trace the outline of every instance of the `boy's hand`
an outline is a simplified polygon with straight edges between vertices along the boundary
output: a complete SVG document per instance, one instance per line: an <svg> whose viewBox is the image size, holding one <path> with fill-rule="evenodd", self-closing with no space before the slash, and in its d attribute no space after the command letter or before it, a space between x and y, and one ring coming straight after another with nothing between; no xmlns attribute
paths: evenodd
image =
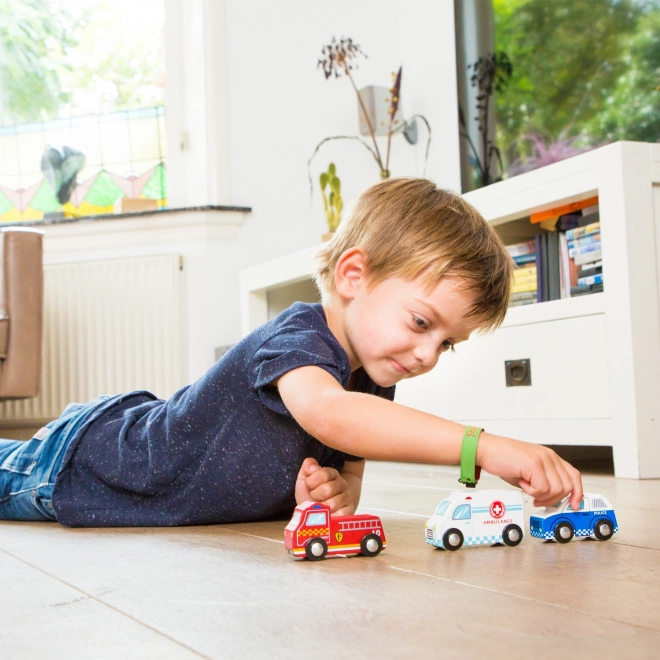
<svg viewBox="0 0 660 660"><path fill-rule="evenodd" d="M535 506L552 506L571 493L570 502L573 509L577 510L583 495L581 476L578 470L562 459L553 451L543 446L518 441L482 432L479 441L477 451L477 464L491 474L499 476L510 484L520 487L524 492L533 497Z"/></svg>
<svg viewBox="0 0 660 660"><path fill-rule="evenodd" d="M295 490L296 503L300 504L305 501L314 501L321 502L329 506L333 515L351 515L355 514L355 508L347 482L335 468L321 467L314 458L307 458L303 463L297 478Z"/></svg>

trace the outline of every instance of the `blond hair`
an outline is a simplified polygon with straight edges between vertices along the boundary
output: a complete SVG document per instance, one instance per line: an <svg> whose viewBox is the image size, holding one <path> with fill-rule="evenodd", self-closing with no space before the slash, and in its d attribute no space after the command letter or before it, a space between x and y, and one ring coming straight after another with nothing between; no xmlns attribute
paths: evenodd
<svg viewBox="0 0 660 660"><path fill-rule="evenodd" d="M430 180L410 178L400 178L385 181L371 187L358 200L349 218L343 222L330 242L321 250L315 280L324 297L332 295L335 291L334 277L336 264L343 253L352 248L360 248L364 251L370 286L391 277L411 279L423 274L431 286L444 276L453 275L465 279L468 289L476 294L473 306L466 315L475 317L481 330L495 329L503 322L508 306L514 265L498 234L473 207L458 195L436 187Z"/></svg>

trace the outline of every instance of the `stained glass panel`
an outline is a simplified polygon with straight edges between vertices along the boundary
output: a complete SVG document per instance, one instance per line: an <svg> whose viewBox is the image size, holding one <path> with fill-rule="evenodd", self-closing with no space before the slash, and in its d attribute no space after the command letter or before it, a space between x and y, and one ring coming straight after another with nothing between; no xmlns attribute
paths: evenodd
<svg viewBox="0 0 660 660"><path fill-rule="evenodd" d="M164 106L151 108L0 127L0 223L42 219L45 213L63 211L66 216L79 216L113 212L115 204L122 196L156 199L159 206L166 205L165 132ZM67 204L60 205L40 169L41 158L46 144L59 147L65 144L81 151L86 155L86 165L78 176L78 184Z"/></svg>

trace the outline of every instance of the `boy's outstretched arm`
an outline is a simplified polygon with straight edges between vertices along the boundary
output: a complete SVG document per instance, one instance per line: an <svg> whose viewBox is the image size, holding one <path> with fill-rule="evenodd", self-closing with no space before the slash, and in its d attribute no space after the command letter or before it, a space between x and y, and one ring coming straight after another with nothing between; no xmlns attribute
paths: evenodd
<svg viewBox="0 0 660 660"><path fill-rule="evenodd" d="M315 459L310 457L304 461L297 477L295 492L296 503L300 504L306 501L315 501L322 502L328 505L333 515L353 515L359 503L365 461L347 461L343 470L339 471L330 467L321 467Z"/></svg>
<svg viewBox="0 0 660 660"><path fill-rule="evenodd" d="M331 375L319 367L309 366L293 370L281 377L276 383L284 404L302 428L328 446L352 454L371 459L438 464L459 464L465 426L371 395L345 391ZM533 497L537 506L551 506L570 493L572 506L577 509L583 494L580 473L551 450L543 446L518 441L484 432L480 438L477 450L477 464L490 473L501 477Z"/></svg>

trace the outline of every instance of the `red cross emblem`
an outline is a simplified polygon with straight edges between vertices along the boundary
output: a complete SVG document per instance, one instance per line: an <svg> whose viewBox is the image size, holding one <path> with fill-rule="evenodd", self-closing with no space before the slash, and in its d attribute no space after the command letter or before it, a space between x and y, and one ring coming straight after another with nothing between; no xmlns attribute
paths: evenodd
<svg viewBox="0 0 660 660"><path fill-rule="evenodd" d="M504 514L506 510L504 503L500 501L494 501L490 507L490 513L491 517L496 518L501 518Z"/></svg>

